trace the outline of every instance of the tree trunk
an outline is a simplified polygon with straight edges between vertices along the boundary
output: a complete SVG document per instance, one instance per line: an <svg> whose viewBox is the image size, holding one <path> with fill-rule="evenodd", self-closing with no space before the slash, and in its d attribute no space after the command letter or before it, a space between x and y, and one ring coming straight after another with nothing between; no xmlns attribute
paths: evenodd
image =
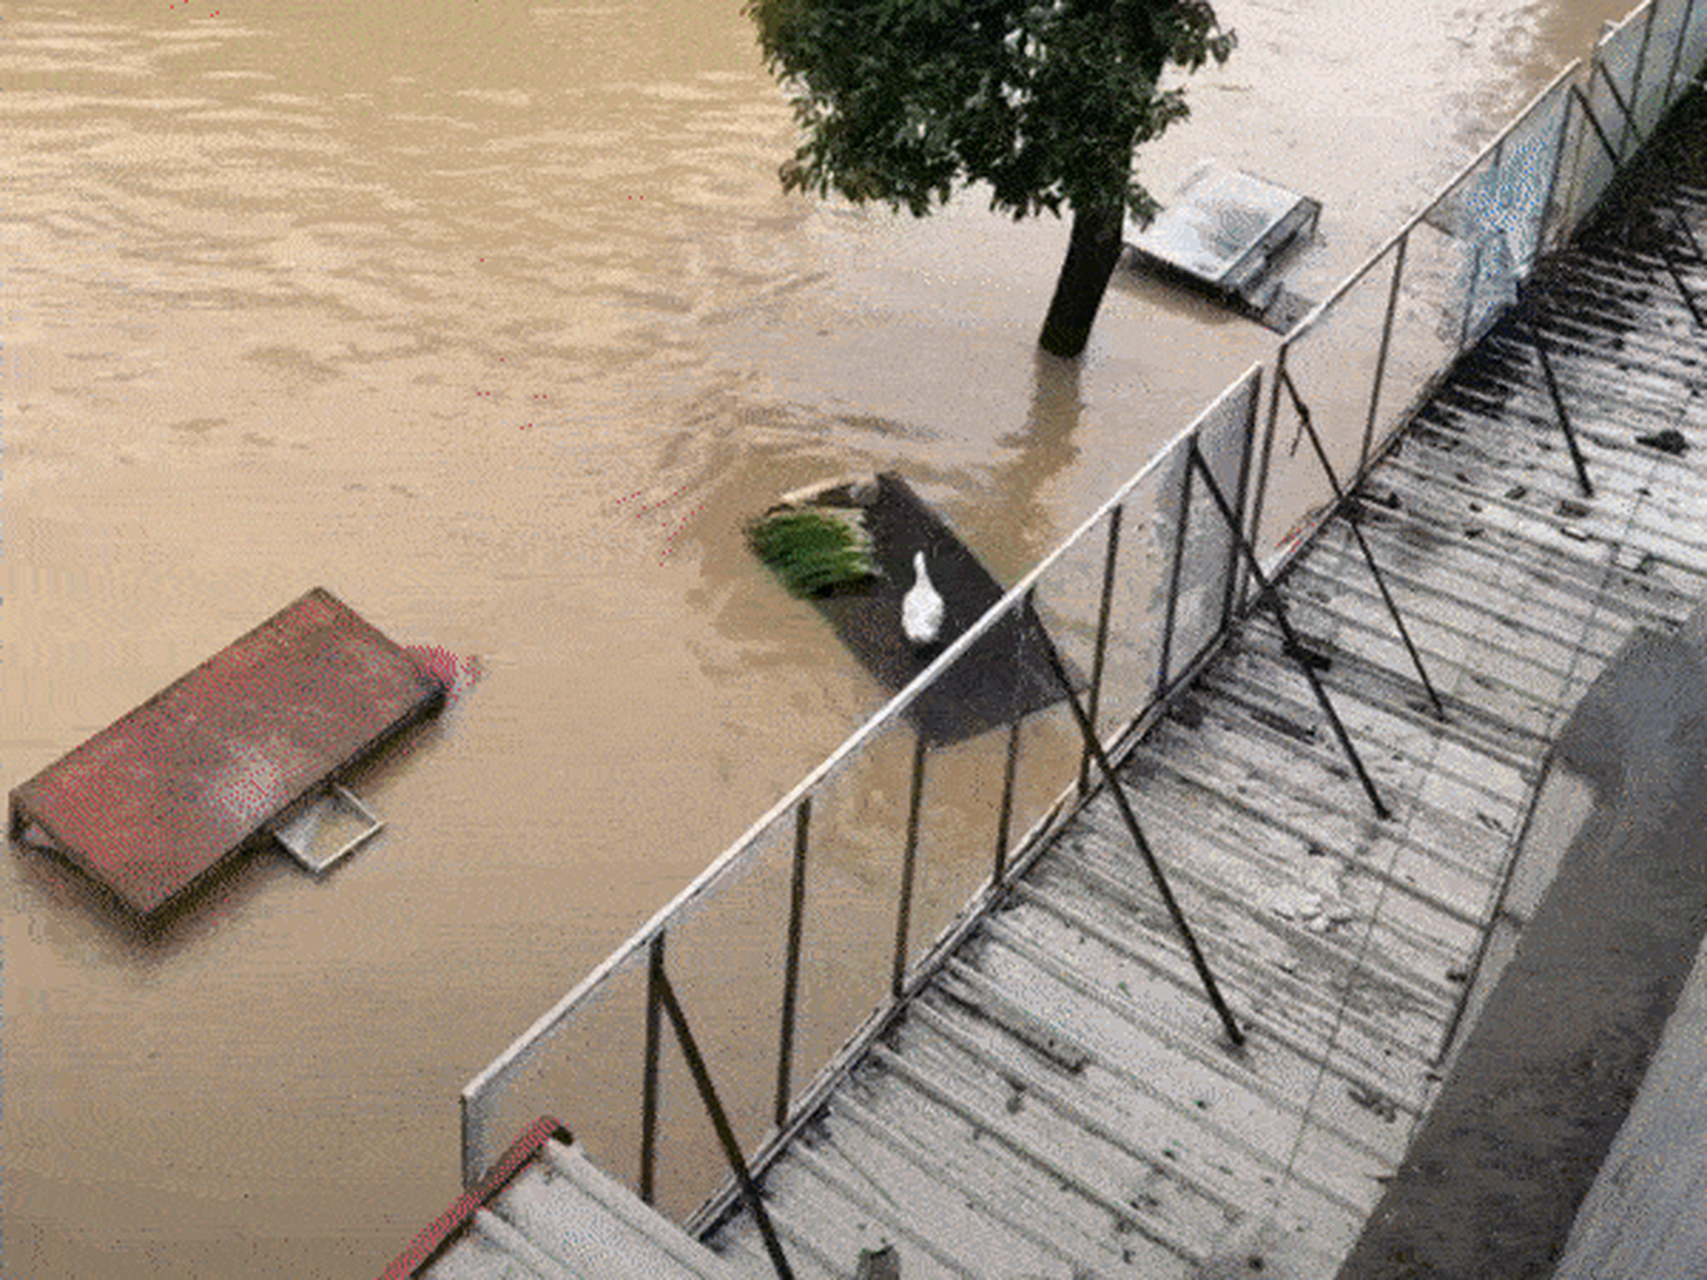
<svg viewBox="0 0 1707 1280"><path fill-rule="evenodd" d="M1117 206L1074 211L1070 242L1039 341L1044 350L1059 357L1075 358L1083 351L1108 284L1123 249L1124 207Z"/></svg>

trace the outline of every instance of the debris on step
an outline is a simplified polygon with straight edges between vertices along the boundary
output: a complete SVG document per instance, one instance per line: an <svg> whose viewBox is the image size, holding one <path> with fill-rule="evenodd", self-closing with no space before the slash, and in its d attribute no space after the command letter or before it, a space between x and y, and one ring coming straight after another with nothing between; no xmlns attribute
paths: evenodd
<svg viewBox="0 0 1707 1280"><path fill-rule="evenodd" d="M1636 443L1675 456L1681 455L1689 448L1688 443L1681 433L1674 429L1669 428L1656 433L1636 437Z"/></svg>

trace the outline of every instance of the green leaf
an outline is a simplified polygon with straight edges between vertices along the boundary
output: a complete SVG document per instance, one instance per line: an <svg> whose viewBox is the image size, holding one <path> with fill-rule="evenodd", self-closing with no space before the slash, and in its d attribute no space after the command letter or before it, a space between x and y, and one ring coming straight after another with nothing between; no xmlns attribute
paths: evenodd
<svg viewBox="0 0 1707 1280"><path fill-rule="evenodd" d="M1152 211L1155 203L1132 178L1132 150L1187 116L1183 90L1157 87L1165 66L1192 70L1229 56L1234 40L1201 0L753 0L748 5L768 67L788 86L804 141L779 172L785 188L890 205L923 216L969 183L988 183L993 207L1020 217L1050 211L1131 205L1137 213Z"/></svg>

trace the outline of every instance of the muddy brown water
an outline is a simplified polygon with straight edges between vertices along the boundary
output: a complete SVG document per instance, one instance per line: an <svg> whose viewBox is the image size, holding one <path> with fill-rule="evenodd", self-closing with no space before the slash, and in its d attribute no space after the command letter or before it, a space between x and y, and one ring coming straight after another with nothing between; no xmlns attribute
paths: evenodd
<svg viewBox="0 0 1707 1280"><path fill-rule="evenodd" d="M5 81L4 342L3 783L14 786L314 584L325 584L400 642L438 645L478 662L482 677L440 722L362 781L391 830L318 883L276 857L245 860L157 936L139 938L59 865L12 849L0 863L4 925L4 1238L6 1274L35 1277L370 1276L457 1191L456 1090L881 703L817 616L782 597L745 554L739 526L784 488L857 467L901 470L1003 579L1020 574L1274 340L1191 296L1123 275L1076 370L1039 361L1033 342L1066 238L1060 223L1003 220L972 193L929 222L780 195L774 168L792 147L792 121L735 3L272 5L161 2L10 6L0 56ZM1323 199L1323 239L1306 266L1314 293L1356 264L1624 3L1225 2L1242 47L1194 88L1195 119L1143 156L1143 174L1163 196L1199 156L1213 154Z"/></svg>

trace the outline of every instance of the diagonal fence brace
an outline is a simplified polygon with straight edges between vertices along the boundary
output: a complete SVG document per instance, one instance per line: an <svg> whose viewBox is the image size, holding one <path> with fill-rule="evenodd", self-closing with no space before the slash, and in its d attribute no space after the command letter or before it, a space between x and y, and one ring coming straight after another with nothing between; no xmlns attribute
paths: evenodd
<svg viewBox="0 0 1707 1280"><path fill-rule="evenodd" d="M1190 450L1190 463L1202 478L1258 586L1257 603L1269 605L1282 631L1286 651L1297 663L1335 734L1377 816L1384 821L1391 818L1391 812L1383 802L1348 733L1305 653L1277 591L1262 569L1255 553L1213 474L1192 440Z"/></svg>
<svg viewBox="0 0 1707 1280"><path fill-rule="evenodd" d="M1559 386L1548 347L1539 330L1527 314L1530 309L1540 309L1541 304L1537 295L1521 280L1516 285L1520 310L1515 321L1537 353L1545 384L1566 441L1581 492L1584 497L1594 497L1594 489L1588 475L1586 463Z"/></svg>
<svg viewBox="0 0 1707 1280"><path fill-rule="evenodd" d="M1707 256L1684 215L1674 205L1668 204L1664 208L1673 216L1677 229L1689 243L1691 252L1691 264L1695 266L1707 265Z"/></svg>
<svg viewBox="0 0 1707 1280"><path fill-rule="evenodd" d="M1686 283L1669 248L1662 239L1656 239L1655 246L1697 328L1707 328L1707 320L1693 292ZM1601 146L1616 168L1621 165L1620 157L1579 86L1573 86L1572 91ZM1595 65L1631 131L1642 141L1639 125L1630 106L1604 66L1596 60ZM1677 227L1689 242L1695 263L1699 264L1704 260L1702 250L1687 222L1675 209L1665 206L1675 219ZM1671 166L1661 155L1650 156L1650 162L1658 167L1670 185L1676 187L1676 179Z"/></svg>
<svg viewBox="0 0 1707 1280"><path fill-rule="evenodd" d="M793 1280L793 1274L744 1158L682 1009L664 970L662 947L655 947L652 952L648 986L648 1015L659 1006L670 1022L701 1099L737 1184L742 1202L752 1214L775 1272L779 1280Z"/></svg>
<svg viewBox="0 0 1707 1280"><path fill-rule="evenodd" d="M1160 896L1188 952L1189 957L1230 1040L1236 1046L1243 1046L1246 1038L1225 1002L1191 929L1168 883L1162 868L1142 830L1121 784L1051 640L1044 636L1042 650L1082 736L1086 750L1097 766L1116 804L1123 822L1145 863ZM1025 606L1027 613L1033 610L1032 595L1028 594Z"/></svg>
<svg viewBox="0 0 1707 1280"><path fill-rule="evenodd" d="M1287 392L1299 419L1302 431L1309 439L1334 493L1337 508L1346 511L1348 524L1384 603L1394 622L1402 642L1433 707L1436 718L1444 723L1447 718L1442 702L1426 671L1424 664L1364 536L1354 513L1347 504L1347 496L1320 440L1307 407L1302 400L1288 371L1282 368L1279 377Z"/></svg>
<svg viewBox="0 0 1707 1280"><path fill-rule="evenodd" d="M1663 239L1656 239L1655 244L1663 263L1697 328L1707 328L1707 319L1695 295L1683 278L1673 254ZM1697 263L1701 261L1700 247L1679 211L1668 207L1666 211L1672 214L1677 226L1689 240Z"/></svg>

